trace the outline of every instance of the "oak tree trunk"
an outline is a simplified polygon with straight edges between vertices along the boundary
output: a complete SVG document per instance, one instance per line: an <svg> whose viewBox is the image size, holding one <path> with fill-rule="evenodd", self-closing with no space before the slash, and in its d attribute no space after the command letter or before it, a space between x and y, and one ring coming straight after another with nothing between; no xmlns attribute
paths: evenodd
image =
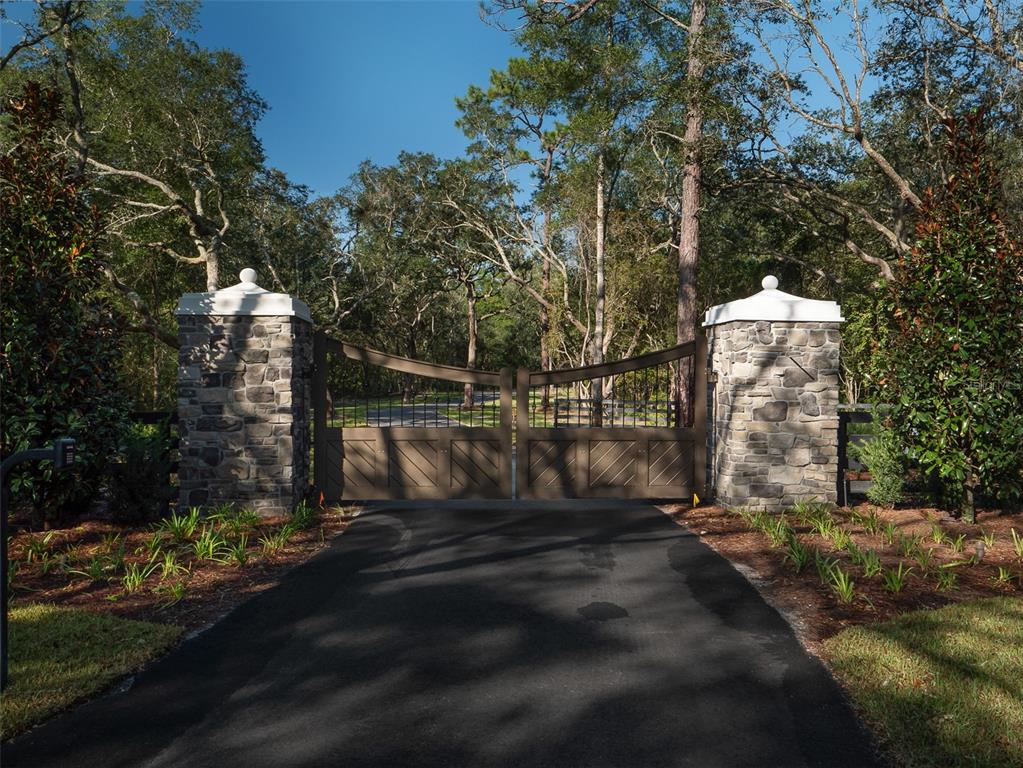
<svg viewBox="0 0 1023 768"><path fill-rule="evenodd" d="M207 290L211 292L219 289L219 253L217 247L200 247L200 251L205 257L204 261L206 270Z"/></svg>

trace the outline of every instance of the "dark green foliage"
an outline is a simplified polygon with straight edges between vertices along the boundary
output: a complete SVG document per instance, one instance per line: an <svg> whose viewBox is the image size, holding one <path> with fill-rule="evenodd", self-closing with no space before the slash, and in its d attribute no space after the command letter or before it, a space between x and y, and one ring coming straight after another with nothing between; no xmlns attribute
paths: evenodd
<svg viewBox="0 0 1023 768"><path fill-rule="evenodd" d="M167 438L159 427L137 425L127 430L122 440L118 457L108 468L110 512L115 520L126 523L137 523L151 520L158 517L166 502L170 500L172 492L167 482L170 466Z"/></svg>
<svg viewBox="0 0 1023 768"><path fill-rule="evenodd" d="M64 160L54 152L50 133L60 117L58 97L32 85L5 106L5 122L14 142L0 160L0 277L2 341L0 364L3 380L0 450L4 454L45 444L60 436L72 436L78 440L78 464L75 470L54 475L49 464L33 464L16 473L11 484L15 502L31 500L36 520L60 521L83 511L99 487L104 466L117 448L128 405L115 384L121 331L100 291L102 276L95 256L100 241L100 222L83 197Z"/></svg>
<svg viewBox="0 0 1023 768"><path fill-rule="evenodd" d="M900 437L890 428L882 428L874 438L862 444L851 444L848 451L861 461L871 474L872 483L866 495L870 501L881 506L891 508L901 501L903 496L905 469L905 451Z"/></svg>
<svg viewBox="0 0 1023 768"><path fill-rule="evenodd" d="M884 314L884 297L876 294L853 295L842 301L843 314L847 320L842 329L842 350L841 354L843 394L846 402L853 404L863 402L880 402L881 395L878 380L883 377L876 364L879 351L886 346L890 329ZM874 432L873 424L849 424L850 432Z"/></svg>
<svg viewBox="0 0 1023 768"><path fill-rule="evenodd" d="M961 122L947 121L947 180L939 193L928 190L917 226L915 247L900 260L895 279L889 286L885 308L892 329L888 342L878 350L883 398L893 404L892 423L924 471L937 480L968 519L972 519L975 492L1006 502L1019 498L1023 488L1023 367L1018 356L1023 346L1023 249L1009 235L999 213L999 180L985 143L980 115L974 114Z"/></svg>

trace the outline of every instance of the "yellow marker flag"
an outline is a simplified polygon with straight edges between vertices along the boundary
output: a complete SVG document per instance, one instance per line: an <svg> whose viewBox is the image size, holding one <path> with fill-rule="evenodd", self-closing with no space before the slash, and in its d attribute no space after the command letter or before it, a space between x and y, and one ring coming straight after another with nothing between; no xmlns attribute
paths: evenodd
<svg viewBox="0 0 1023 768"><path fill-rule="evenodd" d="M694 507L698 506L700 500L697 494L693 493L693 505Z"/></svg>

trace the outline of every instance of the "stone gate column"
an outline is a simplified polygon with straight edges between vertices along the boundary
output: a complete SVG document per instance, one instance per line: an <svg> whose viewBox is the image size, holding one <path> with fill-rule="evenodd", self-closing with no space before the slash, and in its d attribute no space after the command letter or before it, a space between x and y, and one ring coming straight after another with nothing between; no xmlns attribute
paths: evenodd
<svg viewBox="0 0 1023 768"><path fill-rule="evenodd" d="M179 327L179 376L178 425L180 440L179 503L182 508L231 502L266 515L289 514L309 490L309 424L312 329L309 308L304 303L285 294L271 293L257 286L255 270L242 270L239 284L215 292L183 294L176 310Z"/></svg>
<svg viewBox="0 0 1023 768"><path fill-rule="evenodd" d="M712 307L705 316L712 372L717 375L708 417L712 484L719 504L729 507L747 506L777 512L800 500L837 501L839 365L841 309L835 302L806 299L777 290L778 280L772 275L762 280L763 291L748 298Z"/></svg>

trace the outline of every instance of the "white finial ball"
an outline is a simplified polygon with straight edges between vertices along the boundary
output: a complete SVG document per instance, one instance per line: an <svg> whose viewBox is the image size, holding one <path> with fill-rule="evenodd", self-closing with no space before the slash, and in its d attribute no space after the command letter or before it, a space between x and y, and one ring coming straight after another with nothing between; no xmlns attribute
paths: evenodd
<svg viewBox="0 0 1023 768"><path fill-rule="evenodd" d="M777 289L778 285L778 279L772 275L768 275L762 279L762 288L766 290L772 290Z"/></svg>
<svg viewBox="0 0 1023 768"><path fill-rule="evenodd" d="M251 268L247 268L240 271L239 277L242 282L252 283L256 282L258 276L256 271Z"/></svg>

